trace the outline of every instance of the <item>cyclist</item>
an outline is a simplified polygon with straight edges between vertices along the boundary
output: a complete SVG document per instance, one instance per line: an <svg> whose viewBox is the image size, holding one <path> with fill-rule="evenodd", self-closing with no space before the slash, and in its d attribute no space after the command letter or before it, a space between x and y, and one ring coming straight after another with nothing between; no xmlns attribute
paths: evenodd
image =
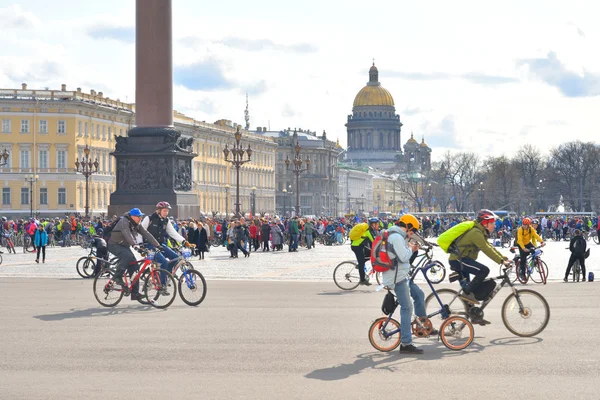
<svg viewBox="0 0 600 400"><path fill-rule="evenodd" d="M489 233L493 232L496 226L495 222L498 217L491 211L485 209L480 211L477 218L474 222L474 226L455 241L458 252L450 254L449 260L450 268L454 271L461 273L468 283L463 287L463 293L460 297L473 304L478 304L479 302L475 297L474 293L490 272L488 267L476 261L481 250L485 255L498 264L508 262L508 258L499 253L488 241ZM469 274L475 275L469 283ZM484 325L490 322L483 320L480 323Z"/></svg>
<svg viewBox="0 0 600 400"><path fill-rule="evenodd" d="M393 287L400 307L401 320L400 324L401 334L401 340L400 353L422 354L423 350L415 347L412 343L412 329L411 329L413 310L413 301L411 297L414 299L414 311L417 316L422 317L426 315L424 296L423 292L411 280L409 274L411 268L409 262L414 253L418 248L418 244L413 244L410 248L407 243L411 238L419 229L419 223L415 216L410 214L404 214L398 221L396 226L389 229L388 244L388 252L390 259L394 259L394 269L390 269L382 273L383 284L389 288Z"/></svg>
<svg viewBox="0 0 600 400"><path fill-rule="evenodd" d="M568 282L568 278L572 267L575 261L579 261L583 277L582 281L586 283L586 277L585 256L587 245L586 241L581 234L580 230L576 229L573 236L570 241L569 251L571 251L571 255L568 262L568 266L565 273L564 282Z"/></svg>
<svg viewBox="0 0 600 400"><path fill-rule="evenodd" d="M379 232L380 222L378 218L373 217L368 220L368 227L360 238L352 241L351 246L352 251L354 252L357 260L360 279L360 284L368 286L371 285L365 274L365 270L364 270L367 253L370 256L371 245L378 233Z"/></svg>
<svg viewBox="0 0 600 400"><path fill-rule="evenodd" d="M532 227L532 222L530 218L526 217L522 219L522 226L517 231L517 237L516 242L518 246L520 255L520 261L519 272L522 277L525 273L527 260L527 256L530 251L535 248L538 241L542 244L540 245L545 247L545 243L541 237L536 233L536 227Z"/></svg>
<svg viewBox="0 0 600 400"><path fill-rule="evenodd" d="M171 261L177 259L179 255L169 248L166 243L166 239L170 238L181 244L189 246L189 243L177 232L168 218L168 214L171 207L167 201L162 201L156 204L156 211L150 216L145 216L140 225L149 232L158 242L162 244L163 250L155 254L155 260L161 265L161 269L172 271L173 265ZM163 285L166 281L166 274L161 273L161 282ZM143 240L149 249L153 247L148 240Z"/></svg>
<svg viewBox="0 0 600 400"><path fill-rule="evenodd" d="M131 246L137 246L136 236L139 234L151 244L161 250L162 248L155 238L140 224L144 215L139 208L132 208L129 212L125 213L113 228L108 243L108 250L118 258L117 267L113 279L115 283L125 287L125 284L122 278L126 269L130 276L134 274L139 266L136 262L136 258L131 250ZM132 286L131 300L137 300L139 296L139 281Z"/></svg>

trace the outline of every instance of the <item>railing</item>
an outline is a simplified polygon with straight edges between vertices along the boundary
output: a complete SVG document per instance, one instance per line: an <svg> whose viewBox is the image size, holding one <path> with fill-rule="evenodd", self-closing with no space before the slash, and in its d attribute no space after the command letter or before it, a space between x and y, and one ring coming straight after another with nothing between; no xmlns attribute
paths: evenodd
<svg viewBox="0 0 600 400"><path fill-rule="evenodd" d="M50 101L61 100L78 100L119 109L124 109L135 113L135 105L107 98L102 96L89 94L81 92L75 91L49 90L31 90L9 89L0 89L0 99L11 99L34 100Z"/></svg>

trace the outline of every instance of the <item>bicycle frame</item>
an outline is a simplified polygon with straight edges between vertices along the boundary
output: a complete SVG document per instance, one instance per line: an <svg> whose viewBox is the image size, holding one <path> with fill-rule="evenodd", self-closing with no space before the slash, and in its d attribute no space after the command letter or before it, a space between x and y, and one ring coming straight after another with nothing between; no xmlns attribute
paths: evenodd
<svg viewBox="0 0 600 400"><path fill-rule="evenodd" d="M129 284L126 272L124 275L124 281L126 285L127 291L131 292L135 283L138 282L141 276L149 265L151 265L153 261L145 258L143 260L135 261L137 262L132 262L131 265L136 264L141 264L141 266L139 270L135 276L131 279L131 284ZM151 278L154 280L154 277Z"/></svg>

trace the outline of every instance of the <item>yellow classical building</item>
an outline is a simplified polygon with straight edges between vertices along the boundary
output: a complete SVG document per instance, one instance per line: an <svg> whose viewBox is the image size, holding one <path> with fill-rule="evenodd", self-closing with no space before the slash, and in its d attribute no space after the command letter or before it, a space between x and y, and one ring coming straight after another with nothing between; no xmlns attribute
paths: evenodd
<svg viewBox="0 0 600 400"><path fill-rule="evenodd" d="M10 218L27 217L31 210L43 217L77 213L84 214L86 202L85 177L75 170L76 159L81 160L86 146L90 147L90 159L99 161L98 172L90 177L88 200L91 214L96 215L106 213L111 192L115 190L115 160L110 154L115 148L114 135L125 135L135 123L135 105L108 98L101 92L84 93L80 88L70 92L64 84L60 90L30 90L24 83L21 89L0 89L0 153L6 150L9 156L5 165L0 166L2 181L1 214ZM232 144L235 125L228 123L210 124L198 121L175 112L175 127L185 134L195 137L197 156L194 161L193 184L200 201L200 209L207 213L214 212L222 214L233 210L235 201L235 171L223 159L222 149L226 143ZM256 194L256 211L273 212L275 180L274 163L276 145L274 141L243 131L243 145L250 144L254 151L251 162L244 165L241 171L240 186L242 209L249 212L252 192Z"/></svg>

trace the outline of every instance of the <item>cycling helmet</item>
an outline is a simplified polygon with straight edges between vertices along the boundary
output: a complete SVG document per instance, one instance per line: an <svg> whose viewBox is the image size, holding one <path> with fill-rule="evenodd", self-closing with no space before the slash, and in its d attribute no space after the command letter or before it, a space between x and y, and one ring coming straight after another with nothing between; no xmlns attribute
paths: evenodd
<svg viewBox="0 0 600 400"><path fill-rule="evenodd" d="M531 219L527 217L524 217L522 221L522 225L530 225L531 223Z"/></svg>
<svg viewBox="0 0 600 400"><path fill-rule="evenodd" d="M419 222L415 216L411 214L405 214L400 217L398 221L398 225L406 227L409 230L418 230L420 226Z"/></svg>
<svg viewBox="0 0 600 400"><path fill-rule="evenodd" d="M477 219L481 222L485 222L494 221L498 219L497 215L491 211L486 209L484 209L479 212Z"/></svg>
<svg viewBox="0 0 600 400"><path fill-rule="evenodd" d="M534 219L530 222L533 224L539 224L539 220L538 219Z"/></svg>
<svg viewBox="0 0 600 400"><path fill-rule="evenodd" d="M369 225L370 224L374 223L378 223L380 222L378 218L374 217L370 218L368 220Z"/></svg>
<svg viewBox="0 0 600 400"><path fill-rule="evenodd" d="M156 209L163 209L168 208L166 209L171 209L171 207L169 203L165 201L161 201L156 205Z"/></svg>
<svg viewBox="0 0 600 400"><path fill-rule="evenodd" d="M7 221L7 218L6 217L2 217L2 221L5 222Z"/></svg>

